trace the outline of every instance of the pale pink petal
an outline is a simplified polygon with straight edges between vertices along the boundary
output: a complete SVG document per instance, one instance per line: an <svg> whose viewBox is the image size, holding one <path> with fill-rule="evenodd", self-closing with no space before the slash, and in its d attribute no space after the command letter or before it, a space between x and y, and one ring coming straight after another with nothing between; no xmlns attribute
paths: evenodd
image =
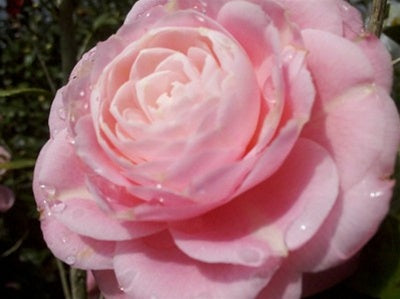
<svg viewBox="0 0 400 299"><path fill-rule="evenodd" d="M76 127L76 131L77 135L75 141L76 153L82 161L96 173L107 178L109 181L119 185L129 185L129 182L120 173L118 168L102 149L98 143L96 133L95 133L92 120L90 116L86 116L79 120Z"/></svg>
<svg viewBox="0 0 400 299"><path fill-rule="evenodd" d="M63 98L63 94L65 91L65 86L57 91L56 95L52 103L51 110L50 108L49 122L48 120L49 126L50 136L52 139L56 135L61 131L67 127L66 118L67 120L67 110L64 106Z"/></svg>
<svg viewBox="0 0 400 299"><path fill-rule="evenodd" d="M69 141L69 136L66 129L64 129L47 142L46 144L42 149L36 163L33 185L33 190L35 195L35 199L39 207L43 209L46 201L53 199L65 190L75 190L79 192L83 190L85 177L82 171L82 164L75 155L73 146Z"/></svg>
<svg viewBox="0 0 400 299"><path fill-rule="evenodd" d="M112 269L113 265L113 261L115 242L110 242L102 241L82 236L72 231L59 222L56 218L50 216L48 217L44 217L41 221L41 228L47 245L55 256L70 265L74 267L85 269Z"/></svg>
<svg viewBox="0 0 400 299"><path fill-rule="evenodd" d="M350 40L356 39L365 33L363 21L360 13L357 9L345 1L341 0L336 0L338 6L340 11L343 23L343 36Z"/></svg>
<svg viewBox="0 0 400 299"><path fill-rule="evenodd" d="M341 36L343 31L342 24L342 20L339 7L337 4L338 0L309 0L305 1L293 0L280 0L288 12L288 19L302 29L317 29L328 33L332 33Z"/></svg>
<svg viewBox="0 0 400 299"><path fill-rule="evenodd" d="M364 53L357 45L350 41L325 31L310 29L302 31L302 33L306 48L309 52L307 57L310 71L315 82L317 91L319 96L325 104L348 89L360 84L373 83L375 78L374 70L368 58ZM351 65L351 71L349 71L349 65Z"/></svg>
<svg viewBox="0 0 400 299"><path fill-rule="evenodd" d="M62 198L62 204L65 205L61 211L53 211L52 215L59 221L73 231L79 234L101 240L109 240L111 241L133 239L149 235L164 229L165 225L162 223L142 222L117 220L113 214L108 214L99 208L98 204L92 200L86 198L72 197L68 198L66 194L66 198Z"/></svg>
<svg viewBox="0 0 400 299"><path fill-rule="evenodd" d="M167 299L182 298L194 298L202 296L206 298L253 298L266 284L275 268L265 267L245 267L226 264L212 264L202 263L189 258L175 247L168 233L166 232L160 234L134 241L118 243L114 264L117 279L124 292L128 294L133 298L163 298Z"/></svg>
<svg viewBox="0 0 400 299"><path fill-rule="evenodd" d="M356 40L357 44L363 51L366 56L370 62L374 70L374 75L375 83L381 86L389 93L391 92L392 83L393 79L392 61L391 57L389 53L382 42L376 37L372 35L364 34Z"/></svg>
<svg viewBox="0 0 400 299"><path fill-rule="evenodd" d="M230 203L195 219L170 224L170 229L175 242L179 248L194 259L209 263L223 262L251 266L259 266L266 262L279 261L281 256L286 256L288 251L299 247L308 241L317 231L329 213L336 199L338 187L338 180L334 163L324 149L313 142L305 140L299 140L289 157L276 174L269 179L235 199Z"/></svg>
<svg viewBox="0 0 400 299"><path fill-rule="evenodd" d="M138 19L146 17L146 13L153 8L160 5L164 5L169 1L167 0L143 0L141 1L137 1L127 15L124 22L125 25L137 21Z"/></svg>
<svg viewBox="0 0 400 299"><path fill-rule="evenodd" d="M44 154L40 154L33 184L35 194L35 198L39 207L43 213L51 214L69 228L78 233L101 240L122 240L139 237L153 233L159 230L164 226L161 224L138 222L125 222L114 219L113 214L106 214L98 205L94 200L94 196L89 193L85 185L85 176L82 165L74 152L73 146L69 143L66 130L63 130L52 139L48 143L42 150ZM91 222L91 226L86 224Z"/></svg>
<svg viewBox="0 0 400 299"><path fill-rule="evenodd" d="M227 29L242 46L255 66L258 67L267 56L271 54L270 45L270 41L266 35L266 29L271 21L270 19L258 5L249 2L241 1L229 1L220 10L218 14L217 21Z"/></svg>
<svg viewBox="0 0 400 299"><path fill-rule="evenodd" d="M257 295L256 299L297 299L301 297L302 291L302 279L301 274L297 273L296 271L290 263L291 262L286 261L280 268L273 277L265 288Z"/></svg>
<svg viewBox="0 0 400 299"><path fill-rule="evenodd" d="M312 119L306 126L302 135L319 143L323 146L330 152L336 163L339 171L342 189L346 190L356 183L360 181L368 170L380 156L382 151L386 146L386 140L397 140L400 138L394 135L388 136L384 136L385 129L387 121L391 124L399 117L394 113L388 114L388 106L391 100L386 93L376 86L366 85L360 85L344 92L339 97L330 100L329 105L314 113ZM393 161L393 149L394 143L390 145L391 158L386 164L392 165ZM390 175L390 173L380 173L377 175Z"/></svg>
<svg viewBox="0 0 400 299"><path fill-rule="evenodd" d="M96 270L98 271L93 271L93 274L100 289L102 294L108 299L132 299L129 295L124 293L119 285L115 276L115 275L114 271L110 270Z"/></svg>
<svg viewBox="0 0 400 299"><path fill-rule="evenodd" d="M1 185L0 186L0 212L2 212L2 213L6 212L14 205L15 201L15 196L13 191L9 188L5 186Z"/></svg>
<svg viewBox="0 0 400 299"><path fill-rule="evenodd" d="M376 178L372 170L364 179L349 190L339 195L338 199L330 215L317 233L310 241L297 251L293 252L293 259L301 271L317 272L322 271L339 264L345 261L354 255L376 232L380 223L388 211L390 201L392 193L393 182Z"/></svg>
<svg viewBox="0 0 400 299"><path fill-rule="evenodd" d="M286 127L283 127L275 138L260 155L253 167L249 175L244 180L239 189L237 190L236 195L245 191L266 179L276 171L283 162L294 145L300 133L300 124L294 120L287 122ZM251 158L244 157L243 163L247 162L246 160Z"/></svg>

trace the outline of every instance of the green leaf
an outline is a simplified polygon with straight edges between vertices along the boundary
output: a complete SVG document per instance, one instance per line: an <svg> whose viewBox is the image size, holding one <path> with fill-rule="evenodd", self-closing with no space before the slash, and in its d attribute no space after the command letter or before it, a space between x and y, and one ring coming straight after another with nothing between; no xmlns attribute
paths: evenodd
<svg viewBox="0 0 400 299"><path fill-rule="evenodd" d="M51 92L48 92L50 91L44 89L38 88L20 87L22 88L17 88L4 90L0 90L0 97L8 97L23 94L42 94L47 96L51 96Z"/></svg>

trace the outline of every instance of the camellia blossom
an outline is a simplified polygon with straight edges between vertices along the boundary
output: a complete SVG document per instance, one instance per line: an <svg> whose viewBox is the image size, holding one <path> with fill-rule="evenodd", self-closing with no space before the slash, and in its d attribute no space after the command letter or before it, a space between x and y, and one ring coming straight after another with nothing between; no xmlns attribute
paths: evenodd
<svg viewBox="0 0 400 299"><path fill-rule="evenodd" d="M40 153L35 170L33 188L41 216L41 225L47 245L58 258L75 267L93 271L97 284L107 298L268 298L297 298L335 283L353 268L352 258L373 235L387 212L394 182L390 179L400 138L399 116L389 95L392 79L391 59L377 38L365 32L358 11L342 0L141 0L135 4L117 33L85 54L73 70L68 84L59 90L52 105L49 121L51 137Z"/></svg>

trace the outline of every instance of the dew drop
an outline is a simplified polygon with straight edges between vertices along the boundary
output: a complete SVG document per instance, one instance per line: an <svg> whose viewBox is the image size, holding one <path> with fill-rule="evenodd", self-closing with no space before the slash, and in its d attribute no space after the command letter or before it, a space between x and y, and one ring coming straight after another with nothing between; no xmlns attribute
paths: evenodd
<svg viewBox="0 0 400 299"><path fill-rule="evenodd" d="M68 265L72 265L75 264L76 260L76 257L71 255L69 257L68 255L65 261Z"/></svg>
<svg viewBox="0 0 400 299"><path fill-rule="evenodd" d="M240 259L247 264L255 265L259 264L262 258L262 257L259 251L253 248L242 248L238 253Z"/></svg>
<svg viewBox="0 0 400 299"><path fill-rule="evenodd" d="M68 144L69 142L72 146L73 145L75 144L75 140L72 136L68 135L67 138Z"/></svg>
<svg viewBox="0 0 400 299"><path fill-rule="evenodd" d="M80 91L80 94L79 92L80 97L84 97L85 96L85 92L84 91Z"/></svg>
<svg viewBox="0 0 400 299"><path fill-rule="evenodd" d="M307 226L303 224L301 225L300 226L300 230L303 231L307 230Z"/></svg>
<svg viewBox="0 0 400 299"><path fill-rule="evenodd" d="M200 16L196 16L196 19L201 22L205 22L205 18Z"/></svg>
<svg viewBox="0 0 400 299"><path fill-rule="evenodd" d="M150 11L149 13L148 11L145 15L145 17L150 17L151 15Z"/></svg>
<svg viewBox="0 0 400 299"><path fill-rule="evenodd" d="M119 287L120 291L124 292L124 287L121 286Z"/></svg>
<svg viewBox="0 0 400 299"><path fill-rule="evenodd" d="M86 110L89 108L89 104L87 103L86 102L83 106L83 109Z"/></svg>
<svg viewBox="0 0 400 299"><path fill-rule="evenodd" d="M343 3L342 5L342 9L346 12L350 11L349 10L349 5L347 3Z"/></svg>
<svg viewBox="0 0 400 299"><path fill-rule="evenodd" d="M381 191L377 191L375 192L371 192L370 195L371 198L378 198L382 196L383 194L383 192Z"/></svg>
<svg viewBox="0 0 400 299"><path fill-rule="evenodd" d="M165 202L164 198L160 197L156 198L152 198L150 201L150 204L155 205L164 205Z"/></svg>
<svg viewBox="0 0 400 299"><path fill-rule="evenodd" d="M156 186L157 189L161 190L163 188L162 184L158 183Z"/></svg>
<svg viewBox="0 0 400 299"><path fill-rule="evenodd" d="M52 132L52 138L54 138L59 132L59 130L57 129L53 129Z"/></svg>
<svg viewBox="0 0 400 299"><path fill-rule="evenodd" d="M57 111L57 113L59 117L61 120L65 120L66 118L66 112L64 108L59 108Z"/></svg>
<svg viewBox="0 0 400 299"><path fill-rule="evenodd" d="M53 200L55 201L51 201L49 204L51 211L55 213L61 213L66 208L66 204L63 202L59 200Z"/></svg>
<svg viewBox="0 0 400 299"><path fill-rule="evenodd" d="M64 235L61 239L62 243L65 244L69 241L68 240Z"/></svg>
<svg viewBox="0 0 400 299"><path fill-rule="evenodd" d="M56 188L53 186L48 185L44 184L40 184L40 186L39 186L42 191L43 194L47 197L54 197L56 193Z"/></svg>

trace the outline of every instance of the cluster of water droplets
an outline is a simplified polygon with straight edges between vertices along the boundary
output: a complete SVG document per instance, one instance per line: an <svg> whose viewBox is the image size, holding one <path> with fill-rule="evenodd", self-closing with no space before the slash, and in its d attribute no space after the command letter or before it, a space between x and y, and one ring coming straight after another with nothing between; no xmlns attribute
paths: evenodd
<svg viewBox="0 0 400 299"><path fill-rule="evenodd" d="M50 185L44 184L40 184L40 189L44 197L43 206L44 210L42 211L41 218L51 216L56 213L62 213L67 207L65 203L57 198L57 192L56 188ZM76 247L71 247L68 254L63 260L69 265L74 265L77 259L76 257L77 251L78 251ZM65 235L61 234L60 238L61 242L65 247L69 247L69 238Z"/></svg>
<svg viewBox="0 0 400 299"><path fill-rule="evenodd" d="M48 217L52 215L52 213L59 213L63 211L66 207L65 203L61 201L56 198L57 192L55 187L50 185L44 184L40 184L40 189L44 198L43 204L44 206L44 211Z"/></svg>
<svg viewBox="0 0 400 299"><path fill-rule="evenodd" d="M159 206L163 206L165 203L165 199L161 196L156 196L152 198L151 198L149 202L152 205ZM161 191L163 189L163 185L160 183L159 183L155 186L157 190Z"/></svg>
<svg viewBox="0 0 400 299"><path fill-rule="evenodd" d="M194 9L204 14L208 13L207 12L208 3L207 2L203 0L198 0L200 1L195 1L197 2L193 5L193 9Z"/></svg>

